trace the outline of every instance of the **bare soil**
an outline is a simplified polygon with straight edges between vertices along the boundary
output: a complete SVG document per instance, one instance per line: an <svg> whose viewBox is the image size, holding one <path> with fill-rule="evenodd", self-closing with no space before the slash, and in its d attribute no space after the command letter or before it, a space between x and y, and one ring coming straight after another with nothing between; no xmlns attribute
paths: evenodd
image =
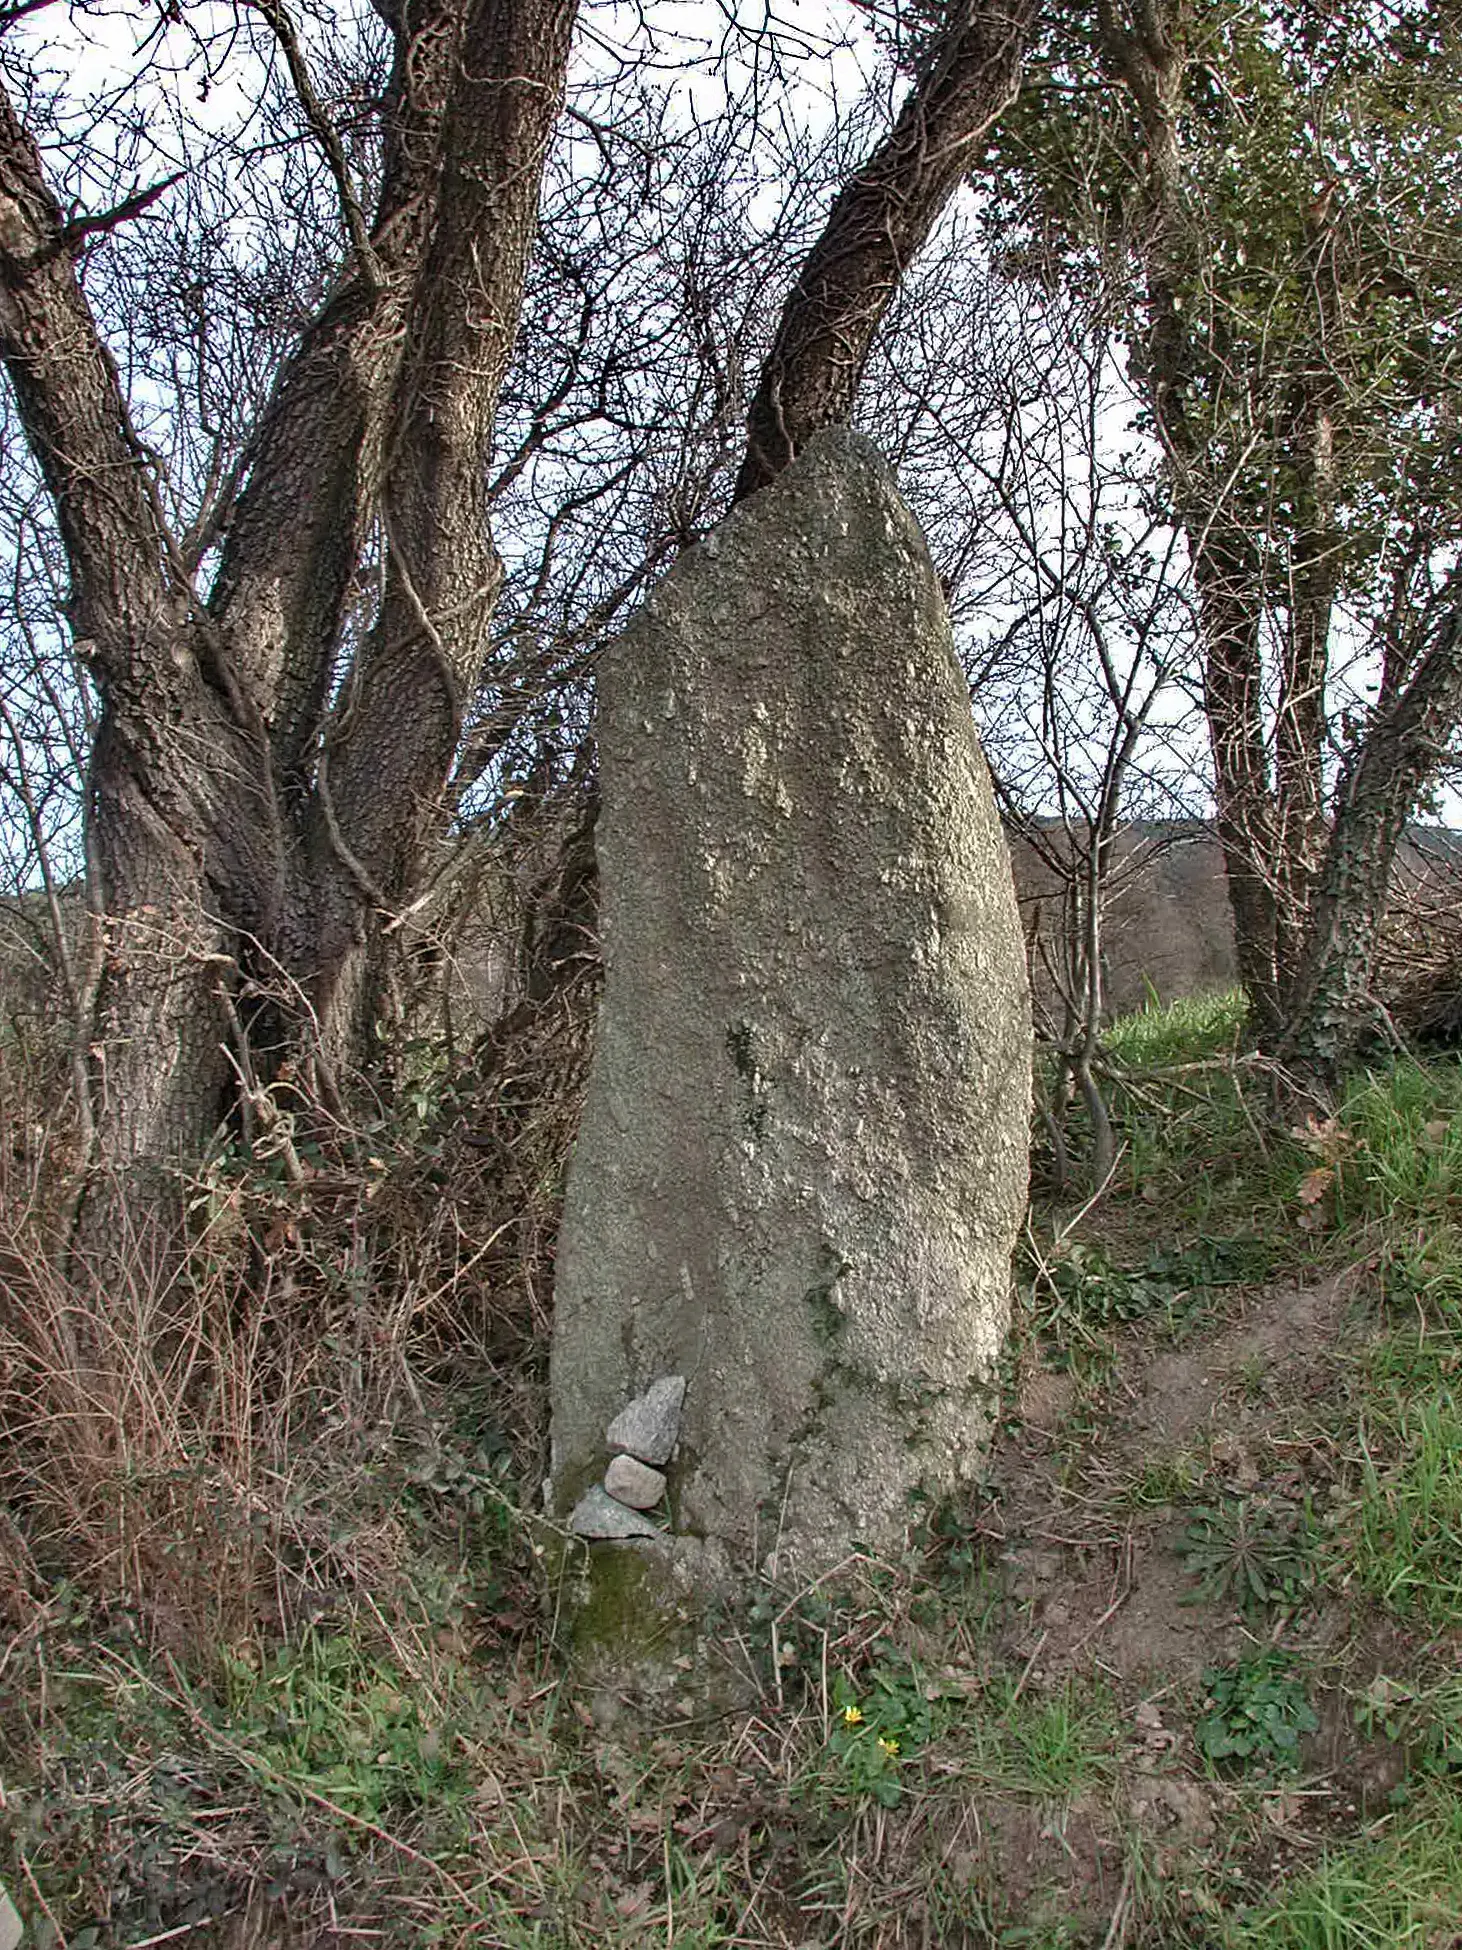
<svg viewBox="0 0 1462 1950"><path fill-rule="evenodd" d="M1278 1789L1260 1801L1260 1834L1247 1837L1250 1857L1281 1866L1381 1806L1404 1772L1404 1753L1385 1738L1358 1738L1350 1693L1376 1671L1397 1670L1407 1654L1398 1633L1361 1625L1343 1596L1278 1622L1205 1600L1181 1553L1193 1506L1227 1493L1324 1494L1333 1467L1324 1445L1305 1432L1343 1381L1346 1352L1357 1342L1360 1275L1352 1270L1313 1283L1225 1291L1217 1308L1178 1339L1144 1322L1117 1330L1114 1364L1098 1384L1034 1364L1020 1377L1013 1414L994 1450L983 1529L1005 1579L1001 1650L1034 1693L1086 1674L1106 1682L1118 1702L1127 1736L1115 1791L1101 1802L1076 1803L1053 1831L1052 1813L1019 1801L982 1808L987 1868L997 1863L1015 1914L1025 1916L1043 1886L1065 1917L1121 1925L1122 1832L1140 1832L1155 1874L1173 1879L1234 1849L1240 1789L1212 1780L1194 1746L1193 1727L1204 1705L1204 1674L1260 1649L1267 1635L1336 1660L1348 1683L1320 1695L1321 1731L1307 1744L1304 1794ZM1184 1470L1192 1492L1172 1503L1147 1502L1143 1482L1161 1482L1164 1464Z"/></svg>

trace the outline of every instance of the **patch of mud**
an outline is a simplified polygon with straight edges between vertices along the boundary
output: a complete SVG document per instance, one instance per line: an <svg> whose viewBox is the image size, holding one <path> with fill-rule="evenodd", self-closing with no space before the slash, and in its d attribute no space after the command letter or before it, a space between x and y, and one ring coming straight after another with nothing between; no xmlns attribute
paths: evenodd
<svg viewBox="0 0 1462 1950"><path fill-rule="evenodd" d="M1133 1546L1127 1584L1120 1603L1097 1636L1097 1654L1104 1666L1125 1678L1159 1676L1196 1681L1205 1667L1236 1657L1241 1634L1235 1621L1216 1619L1210 1608L1193 1604L1193 1583L1175 1552L1182 1525L1165 1523ZM1058 1645L1053 1656L1062 1656Z"/></svg>
<svg viewBox="0 0 1462 1950"><path fill-rule="evenodd" d="M1056 1920L1078 1926L1105 1921L1117 1901L1123 1874L1123 1843L1101 1811L1079 1799L1065 1807L1032 1803L1010 1798L993 1798L976 1805L971 1842L951 1857L950 1866L956 1880L989 1892L992 1908L1001 1916L1019 1920L1028 1930Z"/></svg>
<svg viewBox="0 0 1462 1950"><path fill-rule="evenodd" d="M1020 1422L1031 1430L1047 1435L1054 1434L1072 1407L1077 1395L1077 1384L1074 1375L1037 1368L1023 1376L1017 1393L1016 1414Z"/></svg>
<svg viewBox="0 0 1462 1950"><path fill-rule="evenodd" d="M1030 1663L1038 1683L1091 1665L1137 1691L1153 1683L1196 1681L1205 1667L1236 1657L1244 1641L1240 1624L1194 1600L1194 1585L1176 1552L1183 1524L1166 1517L1130 1526L1118 1544L1103 1551L1076 1551L1052 1565L1050 1553L1007 1552L1005 1562L1013 1569L1013 1594L1026 1608L1027 1618L1012 1639L1011 1653Z"/></svg>

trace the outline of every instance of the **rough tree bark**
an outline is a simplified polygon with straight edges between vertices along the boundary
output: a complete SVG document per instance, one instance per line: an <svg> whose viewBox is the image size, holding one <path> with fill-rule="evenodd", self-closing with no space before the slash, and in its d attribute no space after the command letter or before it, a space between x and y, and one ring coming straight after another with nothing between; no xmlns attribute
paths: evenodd
<svg viewBox="0 0 1462 1950"><path fill-rule="evenodd" d="M1288 625L1282 641L1275 718L1276 969L1280 984L1279 1013L1287 1019L1294 1007L1327 836L1324 760L1327 738L1325 696L1330 630L1337 592L1336 421L1342 402L1333 362L1343 341L1344 323L1326 195L1310 210L1306 222L1314 312L1319 325L1319 353L1299 383L1291 443L1298 458L1294 533L1287 595Z"/></svg>
<svg viewBox="0 0 1462 1950"><path fill-rule="evenodd" d="M789 295L749 413L748 448L735 490L738 501L768 483L814 432L849 421L872 342L901 277L954 190L977 162L980 143L1017 92L1022 57L1036 8L1034 0L959 0L919 73L891 133L842 189Z"/></svg>
<svg viewBox="0 0 1462 1950"><path fill-rule="evenodd" d="M1444 617L1430 645L1407 679L1383 688L1374 719L1343 769L1306 944L1277 1054L1302 1074L1332 1085L1337 1080L1375 1009L1371 988L1388 891L1397 850L1420 793L1444 759L1462 716L1462 612L1455 606Z"/></svg>
<svg viewBox="0 0 1462 1950"><path fill-rule="evenodd" d="M0 103L0 345L28 436L56 505L71 575L70 616L103 700L88 809L108 934L95 1026L98 1183L119 1186L199 1158L218 1124L238 1065L253 1079L259 1052L244 1048L250 992L287 986L297 1002L290 1043L352 1049L369 942L409 898L457 741L463 702L483 663L500 570L488 536L483 479L497 398L514 339L544 160L562 95L575 0L410 0L392 16L397 58L387 101L383 189L370 224L345 193L352 248L337 283L284 368L258 430L211 590L199 588L163 515L149 460L131 429L117 375L79 287L61 212L31 141L8 102ZM329 703L353 580L374 523L386 534L385 599L333 705Z"/></svg>

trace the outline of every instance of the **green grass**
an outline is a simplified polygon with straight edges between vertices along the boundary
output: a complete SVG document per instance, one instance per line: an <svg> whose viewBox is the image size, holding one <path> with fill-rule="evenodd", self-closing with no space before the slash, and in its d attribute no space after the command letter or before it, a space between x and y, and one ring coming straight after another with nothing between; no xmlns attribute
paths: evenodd
<svg viewBox="0 0 1462 1950"><path fill-rule="evenodd" d="M1462 1064L1452 1059L1425 1064L1403 1060L1354 1080L1342 1100L1338 1117L1357 1149L1341 1163L1337 1207L1341 1221L1364 1215L1402 1227L1458 1219L1456 1201L1462 1188Z"/></svg>
<svg viewBox="0 0 1462 1950"><path fill-rule="evenodd" d="M1416 1950L1442 1950L1462 1927L1462 1802L1439 1794L1404 1812L1356 1845L1327 1849L1318 1868L1290 1879L1273 1899L1247 1908L1224 1932L1225 1950L1400 1950L1400 1946L1416 1946Z"/></svg>
<svg viewBox="0 0 1462 1950"><path fill-rule="evenodd" d="M1362 1434L1365 1450L1362 1488L1353 1534L1354 1561L1362 1584L1386 1607L1404 1617L1415 1616L1438 1628L1462 1624L1462 1413L1450 1389L1431 1395L1395 1396Z"/></svg>
<svg viewBox="0 0 1462 1950"><path fill-rule="evenodd" d="M951 1730L950 1756L962 1772L988 1785L1051 1800L1067 1800L1111 1773L1117 1733L1114 1704L1106 1688L1093 1680L1070 1677L1040 1692L1021 1692L1015 1674L996 1677Z"/></svg>
<svg viewBox="0 0 1462 1950"><path fill-rule="evenodd" d="M1181 1304L1200 1327L1203 1296L1230 1268L1241 1282L1360 1270L1357 1327L1340 1384L1296 1421L1351 1460L1332 1484L1324 1527L1305 1522L1301 1550L1285 1525L1254 1528L1230 1498L1212 1504L1187 1537L1188 1568L1259 1610L1289 1608L1312 1584L1316 1603L1346 1594L1431 1633L1462 1626L1462 1064L1453 1059L1377 1063L1346 1088L1333 1119L1276 1124L1265 1078L1227 1058L1242 1038L1242 999L1233 995L1131 1017L1113 1027L1105 1047L1126 1075L1113 1084L1114 1121L1126 1155L1120 1181L1059 1272L1046 1271L1034 1319L1050 1351L1090 1334L1119 1362L1127 1331L1163 1322L1163 1276L1198 1296ZM1440 1950L1462 1926L1462 1690L1454 1678L1424 1682L1413 1674L1389 1695L1387 1732L1407 1757L1397 1818L1325 1845L1319 1859L1243 1907L1242 1887L1200 1875L1196 1895L1228 1950L1379 1950L1398 1944ZM1306 1678L1282 1657L1268 1654L1212 1671L1193 1736L1228 1775L1281 1771L1301 1758L1303 1734L1315 1724ZM1159 1459L1128 1487L1128 1508L1186 1501L1192 1487L1173 1459Z"/></svg>
<svg viewBox="0 0 1462 1950"><path fill-rule="evenodd" d="M1452 1059L1424 1065L1402 1060L1353 1082L1341 1105L1338 1119L1348 1141L1337 1162L1334 1198L1336 1225L1360 1246L1370 1244L1389 1297L1415 1305L1430 1323L1462 1331L1462 1064Z"/></svg>
<svg viewBox="0 0 1462 1950"><path fill-rule="evenodd" d="M1406 1681L1379 1673L1363 1691L1355 1705L1355 1723L1368 1735L1378 1734L1407 1746L1413 1773L1421 1781L1430 1777L1445 1784L1462 1785L1462 1676L1450 1671L1439 1679Z"/></svg>
<svg viewBox="0 0 1462 1950"><path fill-rule="evenodd" d="M1243 1033L1248 1006L1242 989L1235 989L1149 1007L1117 1020L1102 1038L1103 1048L1116 1059L1135 1070L1150 1071L1203 1060L1235 1050Z"/></svg>
<svg viewBox="0 0 1462 1950"><path fill-rule="evenodd" d="M1189 1501L1204 1479L1204 1463L1194 1456L1154 1457L1118 1489L1118 1500L1123 1507L1138 1511L1168 1508Z"/></svg>
<svg viewBox="0 0 1462 1950"><path fill-rule="evenodd" d="M1121 1184L1151 1207L1152 1236L1159 1240L1250 1241L1268 1240L1270 1262L1303 1258L1307 1243L1279 1223L1308 1158L1302 1145L1272 1124L1252 1071L1238 1060L1246 1006L1238 990L1139 1012L1116 1022L1103 1038L1103 1050L1116 1069L1109 1088L1114 1127L1124 1150Z"/></svg>
<svg viewBox="0 0 1462 1950"><path fill-rule="evenodd" d="M391 1659L349 1633L309 1630L258 1668L235 1657L228 1662L225 1694L213 1714L235 1741L245 1742L263 1781L285 1795L305 1789L321 1795L347 1812L379 1825L428 1809L440 1830L453 1809L470 1797L473 1783L464 1765L454 1730L482 1723L484 1702L466 1667L452 1669L450 1689L430 1703Z"/></svg>
<svg viewBox="0 0 1462 1950"><path fill-rule="evenodd" d="M14 1768L5 1779L10 1850L49 1891L74 1946L96 1941L99 1917L130 1914L140 1934L180 1927L235 1908L244 1864L262 1861L281 1890L305 1897L378 1879L428 1857L442 1867L434 1894L453 1910L452 1867L466 1865L481 1825L482 1755L502 1739L502 1708L464 1661L437 1659L429 1670L407 1671L363 1630L308 1631L259 1665L237 1652L224 1655L220 1684L189 1678L176 1663L81 1612L54 1636L45 1692L46 1725L35 1734L39 1776Z"/></svg>

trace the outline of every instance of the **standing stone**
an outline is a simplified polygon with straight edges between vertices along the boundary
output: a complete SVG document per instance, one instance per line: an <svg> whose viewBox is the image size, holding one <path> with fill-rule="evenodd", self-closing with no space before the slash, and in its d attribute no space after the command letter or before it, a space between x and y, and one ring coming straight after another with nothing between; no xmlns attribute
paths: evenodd
<svg viewBox="0 0 1462 1950"><path fill-rule="evenodd" d="M1027 1189L1030 1011L1010 866L929 552L888 468L865 440L840 430L817 437L793 465L680 561L599 667L602 811L598 827L606 978L586 1109L571 1166L559 1252L552 1362L552 1507L565 1513L606 1468L606 1428L625 1403L661 1375L686 1377L679 1448L668 1472L681 1563L766 1564L803 1578L829 1571L858 1546L896 1548L911 1522L910 1492L943 1493L974 1471L988 1426L987 1387L1008 1319L1009 1260Z"/></svg>

